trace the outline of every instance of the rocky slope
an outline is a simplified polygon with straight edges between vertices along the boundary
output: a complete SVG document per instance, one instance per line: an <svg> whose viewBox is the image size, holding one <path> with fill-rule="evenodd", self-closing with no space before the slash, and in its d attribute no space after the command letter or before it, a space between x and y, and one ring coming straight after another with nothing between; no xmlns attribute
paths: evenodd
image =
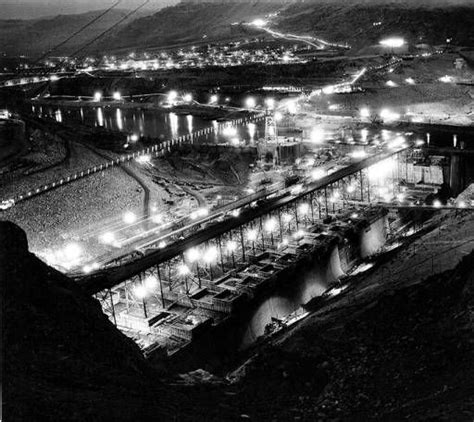
<svg viewBox="0 0 474 422"><path fill-rule="evenodd" d="M110 36L103 39L97 48L107 49L132 48L142 50L149 48L186 43L216 41L236 36L244 37L245 33L232 24L251 21L257 17L262 17L279 9L283 6L270 3L250 1L241 3L213 4L204 2L200 4L181 4L163 9L156 14L135 20Z"/></svg>
<svg viewBox="0 0 474 422"><path fill-rule="evenodd" d="M207 41L218 41L232 37L246 38L250 34L247 27L234 24L252 21L256 18L278 12L278 17L271 18L270 25L283 32L301 35L319 36L329 41L346 42L350 43L356 51L371 44L377 44L380 39L387 36L400 35L412 43L444 44L447 38L451 38L454 45L474 45L474 34L470 23L474 18L474 8L466 2L457 2L446 8L446 2L389 2L321 1L290 3L252 2L248 1L223 4L182 4L164 9L153 15L137 19L103 40L97 47L103 49L115 49L123 47L142 49L169 45ZM259 33L252 30L254 36Z"/></svg>
<svg viewBox="0 0 474 422"><path fill-rule="evenodd" d="M0 52L13 56L22 55L33 58L37 57L44 53L61 42L95 18L104 11L95 11L80 14L60 15L31 20L9 19L0 19ZM71 53L104 31L124 17L129 11L116 9L110 11L62 47L51 53L52 57ZM129 23L127 19L122 25Z"/></svg>
<svg viewBox="0 0 474 422"><path fill-rule="evenodd" d="M143 388L143 381L150 369L135 344L115 329L102 312L98 302L88 297L68 279L58 272L47 266L27 251L26 235L18 227L10 223L0 222L0 274L2 293L4 365L3 399L5 404L4 415L10 415L7 420L38 420L41 415L58 421L75 411L88 414L87 406L93 403L95 394L106 394L107 387L124 392L132 388L137 389ZM76 394L84 400L79 410L71 402Z"/></svg>
<svg viewBox="0 0 474 422"><path fill-rule="evenodd" d="M452 38L452 43L456 45L474 45L474 33L470 23L474 18L474 8L466 4L447 7L443 5L431 6L417 2L377 4L364 4L348 2L344 5L330 4L317 5L309 3L296 4L284 10L278 20L278 28L290 32L317 35L330 41L349 42L353 48L358 49L377 43L383 38L389 36L402 36L412 44L426 43L434 45L445 44L447 38Z"/></svg>

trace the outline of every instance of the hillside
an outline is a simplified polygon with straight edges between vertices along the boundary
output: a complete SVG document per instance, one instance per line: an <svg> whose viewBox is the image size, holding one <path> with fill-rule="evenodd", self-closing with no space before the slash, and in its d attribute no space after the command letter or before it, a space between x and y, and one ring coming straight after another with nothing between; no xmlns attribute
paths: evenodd
<svg viewBox="0 0 474 422"><path fill-rule="evenodd" d="M2 15L4 19L33 19L44 18L54 16L59 14L63 15L78 14L88 11L101 10L114 2L98 2L95 0L83 0L79 2L74 0L52 0L39 2L35 0L22 0L21 2L17 0L4 0L2 3ZM152 2L147 4L142 10L152 13L167 5L176 3L180 0L162 0L159 2ZM135 8L141 4L142 0L126 0L121 3L121 8L131 9Z"/></svg>
<svg viewBox="0 0 474 422"><path fill-rule="evenodd" d="M279 16L272 18L271 26L283 32L318 36L330 41L349 42L356 50L377 43L384 36L401 35L413 43L445 44L447 38L451 38L454 45L474 45L474 31L471 24L474 19L474 8L462 0L450 2L451 6L441 6L442 1L432 2L383 2L373 1L365 2L345 1L329 2L325 0L299 3L261 2L247 0L242 2L184 3L164 8L151 15L145 12L134 15L88 48L88 53L115 52L124 52L178 45L190 45L194 43L220 41L227 39L254 36L259 32L237 23L247 22L279 11ZM10 55L39 55L64 39L99 14L99 11L73 15L62 15L34 20L0 20L0 51ZM67 54L105 30L121 19L127 12L123 10L113 10L95 23L55 54Z"/></svg>
<svg viewBox="0 0 474 422"><path fill-rule="evenodd" d="M33 57L37 57L62 41L103 12L101 11L95 11L80 14L62 15L30 20L6 19L0 20L0 52L10 56L23 55ZM52 53L53 56L66 55L72 52L84 43L90 40L123 18L129 11L120 9L110 11L65 45L60 49ZM121 25L125 25L130 21L126 20Z"/></svg>
<svg viewBox="0 0 474 422"><path fill-rule="evenodd" d="M243 36L241 31L234 32L233 23L239 23L245 21L249 21L280 9L281 5L270 3L249 2L245 3L214 4L203 2L203 4L179 4L173 7L165 8L153 15L137 19L114 33L109 37L104 38L96 47L104 49L117 49L125 47L143 49L181 43L217 40L228 38L236 34Z"/></svg>
<svg viewBox="0 0 474 422"><path fill-rule="evenodd" d="M3 321L2 328L2 344L4 349L3 384L4 416L9 415L8 420L53 420L62 420L68 411L68 395L72 392L81 392L83 400L87 398L92 385L97 392L119 381L123 390L143 387L145 376L150 369L135 344L115 329L102 313L98 303L85 295L68 279L42 262L29 252L25 233L12 223L0 222L0 273ZM48 419L42 419L45 407Z"/></svg>
<svg viewBox="0 0 474 422"><path fill-rule="evenodd" d="M306 34L316 35L332 41L348 42L358 48L372 44L376 44L381 38L389 36L401 36L413 44L425 43L434 45L445 44L447 38L452 38L452 45L474 45L474 32L472 25L474 18L474 7L465 5L451 6L420 6L418 2L398 4L393 3L384 5L360 4L348 2L344 5L326 4L317 5L309 3L297 4L291 6L284 10L278 20L278 28L285 31Z"/></svg>
<svg viewBox="0 0 474 422"><path fill-rule="evenodd" d="M117 50L124 48L145 49L155 47L204 41L217 41L232 37L243 37L259 33L253 30L249 31L248 27L232 24L252 21L257 18L279 11L279 15L272 18L270 26L283 32L318 36L331 41L347 42L354 46L356 51L363 47L378 43L381 38L392 35L401 35L412 43L444 44L447 38L451 38L454 45L474 45L474 33L471 23L474 19L474 7L456 1L449 6L440 6L440 2L431 3L407 2L339 2L315 1L311 2L281 4L281 2L241 2L189 4L181 4L163 9L156 14L135 20L96 44L98 49ZM382 24L374 26L377 21Z"/></svg>

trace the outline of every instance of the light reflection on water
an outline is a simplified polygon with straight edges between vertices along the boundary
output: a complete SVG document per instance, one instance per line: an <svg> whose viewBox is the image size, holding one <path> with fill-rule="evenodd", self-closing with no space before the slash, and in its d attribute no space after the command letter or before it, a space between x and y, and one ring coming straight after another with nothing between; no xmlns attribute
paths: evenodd
<svg viewBox="0 0 474 422"><path fill-rule="evenodd" d="M191 115L181 115L152 110L145 110L103 107L85 108L58 108L45 106L38 109L31 109L40 117L48 117L64 123L74 122L93 127L100 127L114 131L119 131L155 139L167 139L186 135L202 129L212 127L217 128L219 122L207 120ZM248 142L252 143L264 135L264 124L251 124L246 127L239 128L239 137ZM211 134L202 138L201 142L225 142L223 135Z"/></svg>
<svg viewBox="0 0 474 422"><path fill-rule="evenodd" d="M186 117L188 125L188 132L191 134L193 131L193 116L191 115L187 115Z"/></svg>
<svg viewBox="0 0 474 422"><path fill-rule="evenodd" d="M48 117L62 123L74 122L93 127L101 127L114 131L119 131L155 139L168 139L172 137L184 136L201 129L212 127L217 128L219 122L206 120L196 116L188 115L181 115L152 110L145 110L103 107L85 108L59 108L47 106L40 106L31 109L40 117ZM307 128L306 137L310 139L316 148L323 146L330 141L368 144L387 142L397 134L396 130L390 130L378 128L346 129L331 128L318 125L317 127L320 132L315 133ZM264 123L251 124L239 129L238 137L251 144L264 137ZM453 134L431 131L431 145L442 146L453 146ZM201 138L200 142L225 142L225 136L213 133ZM291 138L296 135L287 134L284 125L278 125L278 137ZM458 147L465 144L466 135L458 135L456 143ZM426 141L426 133L420 133L415 136ZM472 148L466 143L466 148Z"/></svg>
<svg viewBox="0 0 474 422"><path fill-rule="evenodd" d="M103 125L104 127L104 121L103 112L101 107L100 107L98 108L97 109L97 125L102 127Z"/></svg>
<svg viewBox="0 0 474 422"><path fill-rule="evenodd" d="M117 108L116 111L116 122L118 130L123 131L123 120L122 113L120 108Z"/></svg>
<svg viewBox="0 0 474 422"><path fill-rule="evenodd" d="M171 132L171 136L174 138L178 136L178 129L179 125L178 120L178 116L174 113L169 113L169 117Z"/></svg>
<svg viewBox="0 0 474 422"><path fill-rule="evenodd" d="M257 126L253 123L249 123L248 128L249 135L250 137L250 141L253 142L255 141L256 127Z"/></svg>

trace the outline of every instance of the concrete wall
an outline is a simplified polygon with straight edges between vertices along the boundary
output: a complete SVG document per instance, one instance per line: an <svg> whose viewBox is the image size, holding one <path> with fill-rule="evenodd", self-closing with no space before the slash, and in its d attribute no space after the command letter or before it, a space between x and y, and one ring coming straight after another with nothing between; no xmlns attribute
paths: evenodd
<svg viewBox="0 0 474 422"><path fill-rule="evenodd" d="M243 331L241 347L245 348L255 342L258 337L264 334L266 326L272 322L272 318L283 319L300 308L314 298L321 295L346 271L355 264L354 256L356 251L358 260L365 258L379 251L386 242L387 232L387 217L382 216L361 232L354 245L345 246L340 250L336 245L325 258L319 259L315 255L313 263L305 269L301 268L293 278L291 274L279 282L282 287L278 288L268 297L261 300L251 311Z"/></svg>

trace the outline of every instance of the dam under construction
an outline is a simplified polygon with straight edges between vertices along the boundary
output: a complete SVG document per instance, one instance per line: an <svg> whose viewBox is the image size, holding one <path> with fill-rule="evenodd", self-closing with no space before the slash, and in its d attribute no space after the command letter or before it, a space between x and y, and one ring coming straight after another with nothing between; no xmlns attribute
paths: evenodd
<svg viewBox="0 0 474 422"><path fill-rule="evenodd" d="M115 324L141 346L145 355L153 359L153 355L180 359L185 355L192 359L197 347L208 349L210 344L213 353L220 354L249 347L262 336L271 333L272 328L280 328L307 315L304 305L324 293L341 287L340 278L366 259L383 250L390 232L386 209L381 207L368 207L339 214L335 220L328 218L303 227L292 234L286 229L284 240L273 239L266 233L249 232L252 239L248 248L237 250L233 240L219 241L203 250L192 249L178 259L155 268L140 276L138 283L126 281L115 287L100 292L95 296L100 299L105 312Z"/></svg>
<svg viewBox="0 0 474 422"><path fill-rule="evenodd" d="M415 139L409 137L408 144L400 143L391 149L346 166L320 179L313 179L263 194L258 192L221 211L217 210L209 215L147 244L147 248L132 260L122 258L100 271L77 279L80 284L100 301L103 311L119 329L134 340L150 360L166 358L180 367L193 367L213 357L222 358L249 347L307 316L315 298L330 298L350 286L351 276L373 268L379 257L402 245L423 228L424 222L440 208L461 212L472 205L460 200L442 204L436 195L429 205L423 201L426 196L440 191L442 185L450 184L449 172L444 171L439 158L433 156L429 164L417 165L423 152L415 148Z"/></svg>

